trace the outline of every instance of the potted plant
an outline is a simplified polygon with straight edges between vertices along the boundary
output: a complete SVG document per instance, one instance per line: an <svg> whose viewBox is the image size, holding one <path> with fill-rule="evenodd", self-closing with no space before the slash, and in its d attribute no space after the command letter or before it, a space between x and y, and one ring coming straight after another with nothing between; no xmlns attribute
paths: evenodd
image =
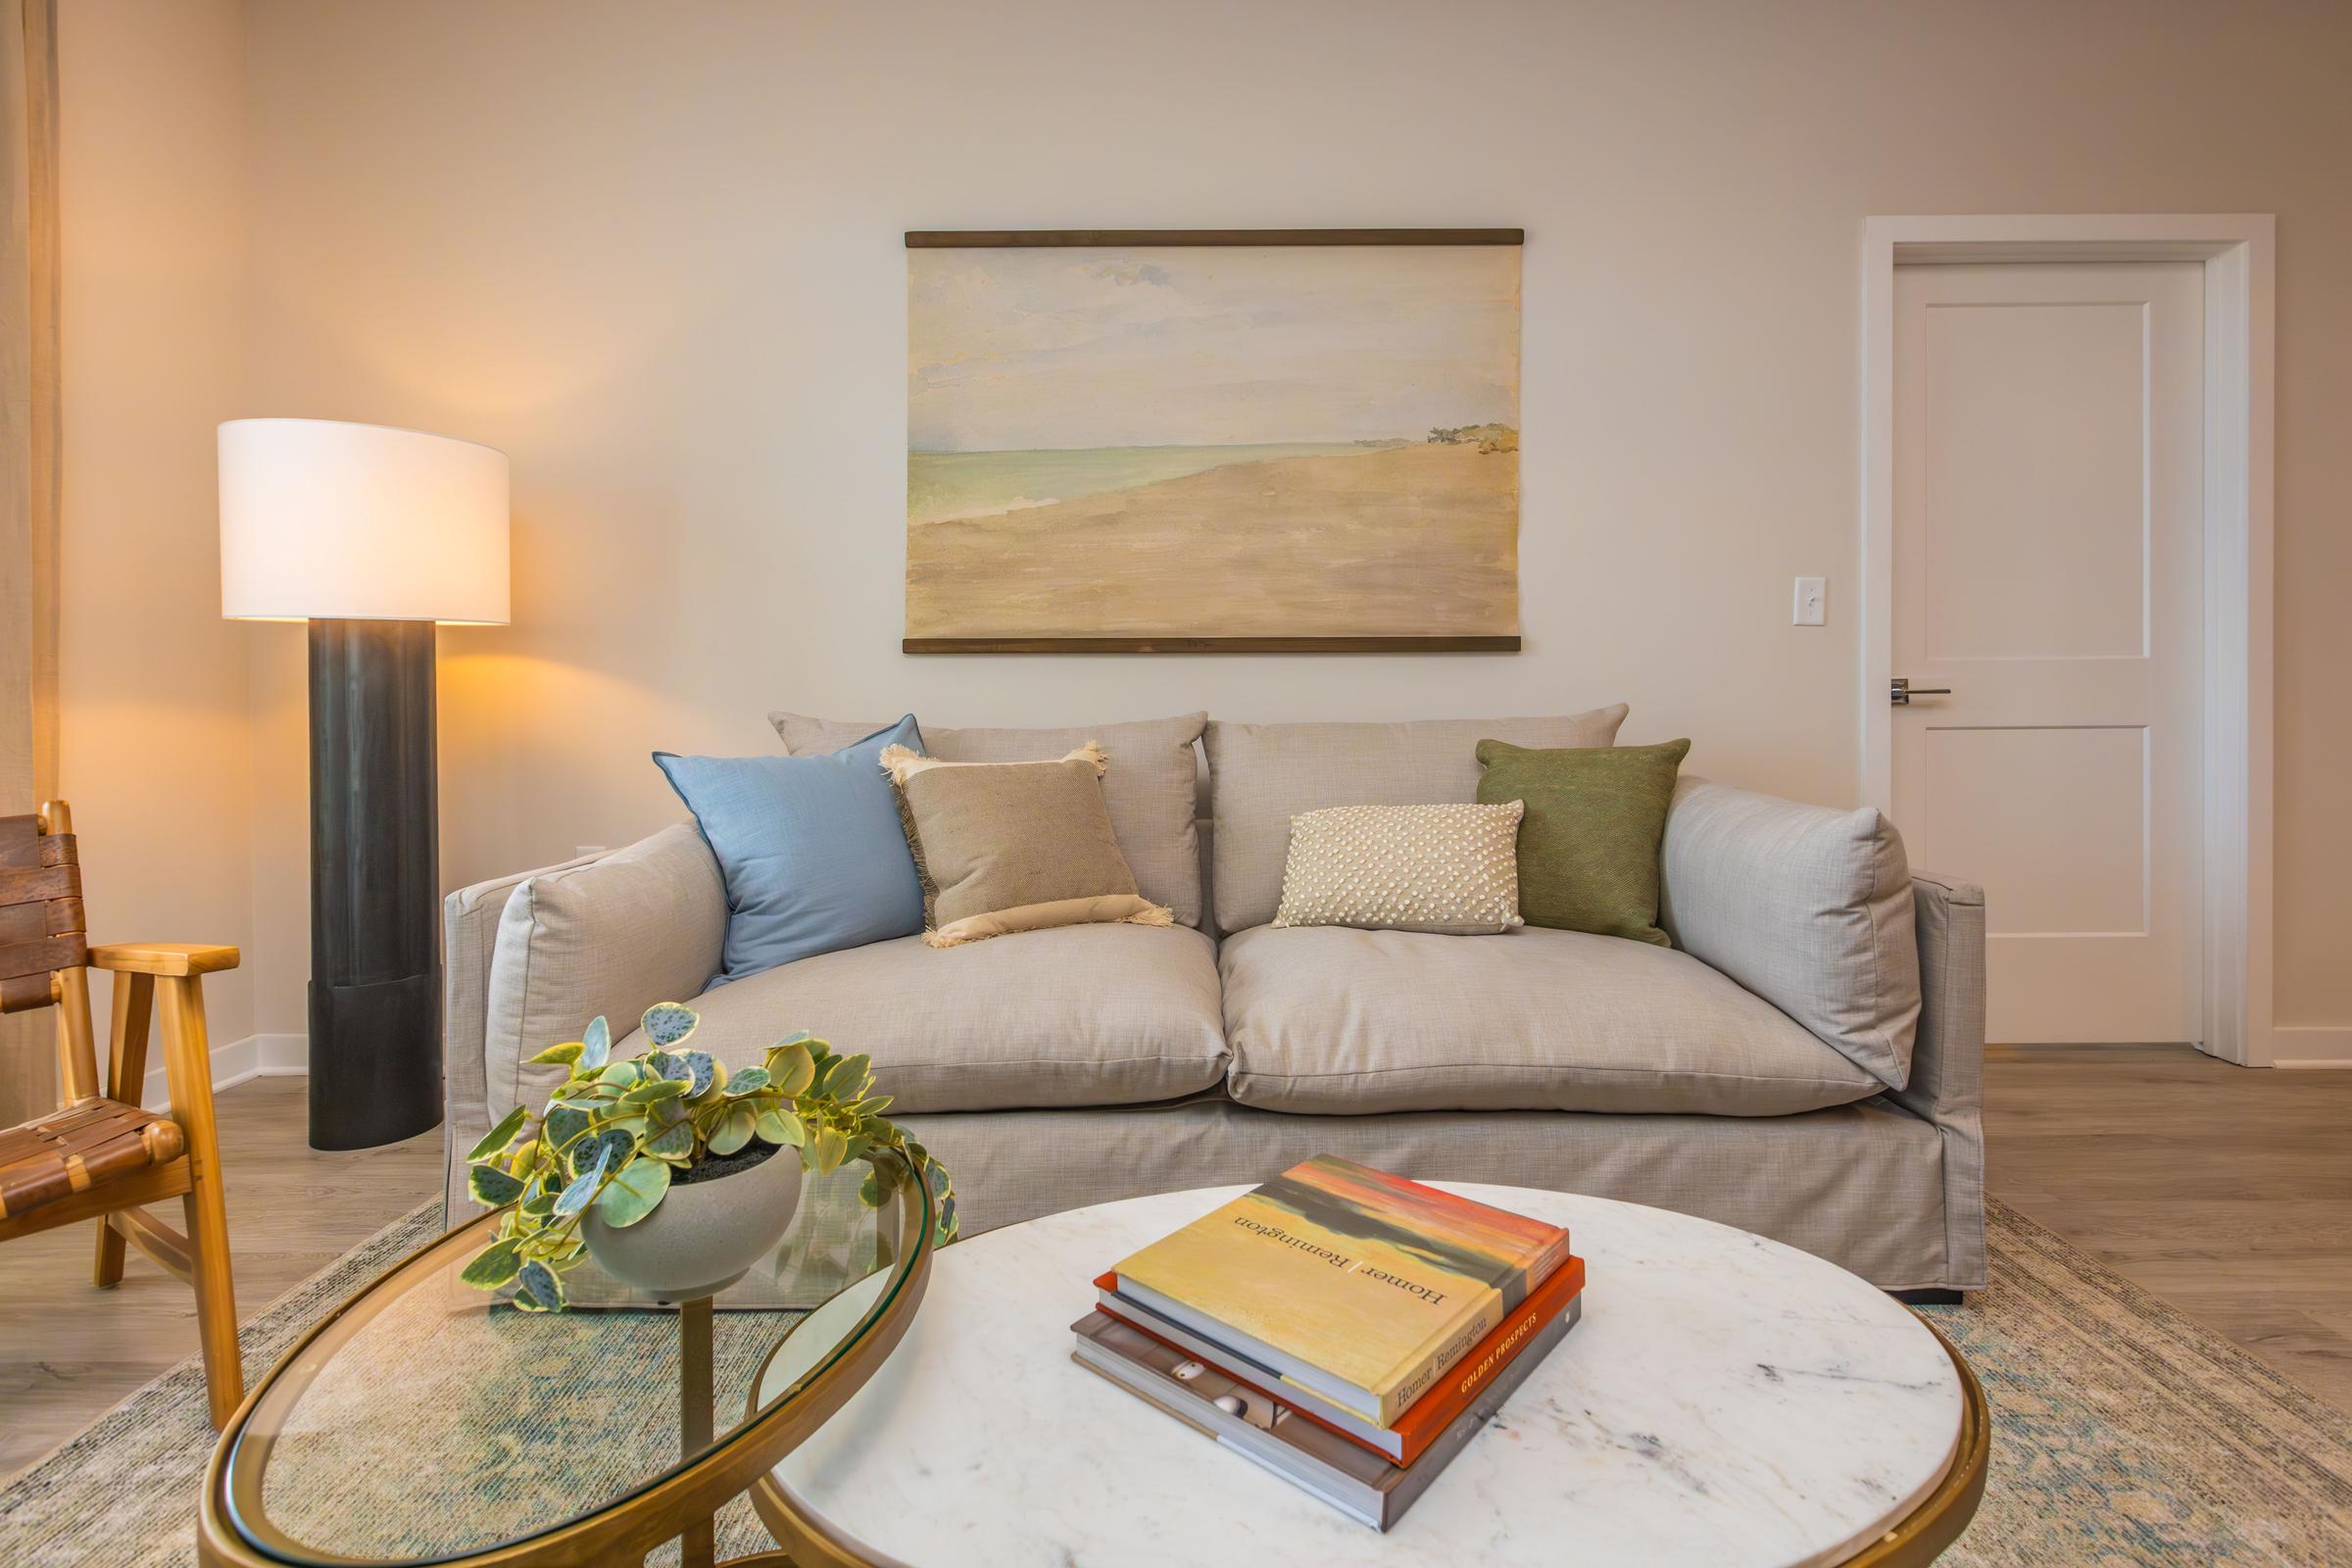
<svg viewBox="0 0 2352 1568"><path fill-rule="evenodd" d="M532 1312L564 1307L563 1274L587 1254L616 1278L669 1300L696 1299L734 1284L785 1233L797 1204L803 1169L826 1175L852 1159L871 1166L859 1192L865 1203L878 1208L908 1179L928 1184L941 1244L956 1233L956 1204L948 1172L882 1113L889 1098L872 1096L868 1057L835 1055L824 1042L801 1035L769 1047L761 1065L729 1072L712 1054L685 1048L700 1019L685 1005L663 1002L645 1011L641 1026L651 1048L635 1058L612 1059L611 1029L601 1015L573 1042L552 1046L530 1060L566 1066L567 1078L536 1118L517 1105L469 1153L468 1191L477 1202L504 1211L496 1239L462 1271L466 1283L488 1291L514 1285L515 1306Z"/></svg>

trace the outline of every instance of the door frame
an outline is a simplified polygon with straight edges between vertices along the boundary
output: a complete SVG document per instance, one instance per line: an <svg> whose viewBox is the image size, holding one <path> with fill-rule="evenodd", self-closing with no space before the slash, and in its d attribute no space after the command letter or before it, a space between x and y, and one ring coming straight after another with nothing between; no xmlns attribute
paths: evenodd
<svg viewBox="0 0 2352 1568"><path fill-rule="evenodd" d="M1860 765L1865 803L1891 813L1893 718L1887 697L1891 663L1894 285L1897 265L2195 261L2204 275L2205 401L2202 858L2203 1051L2242 1065L2273 1065L2274 433L2275 218L2256 215L2025 215L1868 217L1862 231L1861 427Z"/></svg>

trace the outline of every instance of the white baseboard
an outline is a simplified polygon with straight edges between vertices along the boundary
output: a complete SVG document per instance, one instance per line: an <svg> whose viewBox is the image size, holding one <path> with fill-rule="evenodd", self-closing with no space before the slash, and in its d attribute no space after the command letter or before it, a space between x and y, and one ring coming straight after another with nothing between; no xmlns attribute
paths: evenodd
<svg viewBox="0 0 2352 1568"><path fill-rule="evenodd" d="M2279 1068L2352 1068L2352 1025L2306 1025L2302 1026L2274 1026L2274 1066Z"/></svg>
<svg viewBox="0 0 2352 1568"><path fill-rule="evenodd" d="M216 1093L260 1076L299 1076L307 1074L307 1036L300 1034L256 1034L237 1041L215 1045L211 1053L213 1084ZM160 1111L168 1107L168 1092L165 1072L159 1061L146 1073L142 1102L147 1109ZM149 1052L151 1063L156 1061L161 1042L151 1037Z"/></svg>

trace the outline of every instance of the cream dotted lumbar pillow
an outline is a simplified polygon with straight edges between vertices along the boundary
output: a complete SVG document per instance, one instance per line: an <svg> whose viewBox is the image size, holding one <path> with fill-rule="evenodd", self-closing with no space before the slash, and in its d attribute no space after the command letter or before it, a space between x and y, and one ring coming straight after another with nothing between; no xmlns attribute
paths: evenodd
<svg viewBox="0 0 2352 1568"><path fill-rule="evenodd" d="M1332 925L1451 934L1498 934L1523 923L1519 912L1516 843L1524 803L1486 805L1362 806L1320 809L1293 816L1280 908L1272 924L1278 927Z"/></svg>

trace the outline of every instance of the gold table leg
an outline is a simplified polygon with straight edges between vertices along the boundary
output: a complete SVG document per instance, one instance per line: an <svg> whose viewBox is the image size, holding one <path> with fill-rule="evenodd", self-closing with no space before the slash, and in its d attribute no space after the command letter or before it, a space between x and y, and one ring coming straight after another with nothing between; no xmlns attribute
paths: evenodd
<svg viewBox="0 0 2352 1568"><path fill-rule="evenodd" d="M707 1449L712 1442L713 1381L713 1345L712 1300L708 1297L680 1304L679 1321L681 1348L681 1424L682 1455L689 1458ZM682 1568L714 1568L714 1520L708 1516L689 1526L680 1538Z"/></svg>

